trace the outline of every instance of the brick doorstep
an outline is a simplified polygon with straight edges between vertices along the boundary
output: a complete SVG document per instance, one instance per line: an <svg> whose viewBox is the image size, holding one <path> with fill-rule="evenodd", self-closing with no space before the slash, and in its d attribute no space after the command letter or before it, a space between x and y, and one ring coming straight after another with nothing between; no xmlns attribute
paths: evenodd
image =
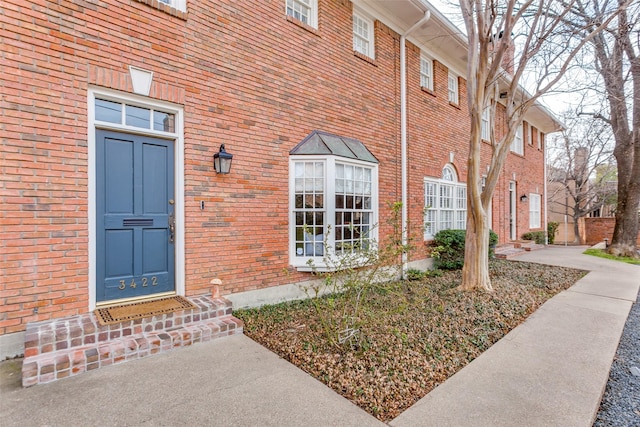
<svg viewBox="0 0 640 427"><path fill-rule="evenodd" d="M231 315L232 307L231 302L223 298L203 297L188 298L197 308L116 324L100 326L93 313L31 324L27 325L25 340L25 356L22 369L22 383L24 387L46 383L79 374L102 367L156 354L225 336L243 333L243 322Z"/></svg>

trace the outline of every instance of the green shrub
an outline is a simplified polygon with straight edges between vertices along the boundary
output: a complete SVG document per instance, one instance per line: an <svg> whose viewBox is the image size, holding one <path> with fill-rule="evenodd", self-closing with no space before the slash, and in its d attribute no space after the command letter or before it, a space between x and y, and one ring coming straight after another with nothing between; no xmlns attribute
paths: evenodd
<svg viewBox="0 0 640 427"><path fill-rule="evenodd" d="M554 221L547 223L548 243L550 244L554 244L555 238L559 224L558 222L552 222Z"/></svg>
<svg viewBox="0 0 640 427"><path fill-rule="evenodd" d="M434 247L431 254L435 261L435 267L440 269L449 270L461 269L464 263L464 255L466 230L443 230L434 235ZM494 258L494 249L498 241L498 235L492 230L490 230L489 243L489 257Z"/></svg>
<svg viewBox="0 0 640 427"><path fill-rule="evenodd" d="M537 231L535 232L529 232L522 235L522 239L525 240L532 240L536 242L534 243L540 244L544 244L545 242L545 233L542 231Z"/></svg>

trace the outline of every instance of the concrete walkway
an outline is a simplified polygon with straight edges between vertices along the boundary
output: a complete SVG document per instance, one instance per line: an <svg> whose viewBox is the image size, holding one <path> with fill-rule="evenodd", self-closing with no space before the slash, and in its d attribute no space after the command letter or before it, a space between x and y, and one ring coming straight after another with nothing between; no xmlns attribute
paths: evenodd
<svg viewBox="0 0 640 427"><path fill-rule="evenodd" d="M374 426L383 424L305 373L244 336L234 336L159 355L97 370L61 381L25 389L19 388L19 375L0 375L0 423L3 427L30 425L73 426L116 426L201 424L211 426ZM640 267L581 255L585 247L552 248L521 255L518 260L577 267L593 271L571 288L551 299L522 324L470 364L390 423L395 426L591 426L628 312L640 286Z"/></svg>
<svg viewBox="0 0 640 427"><path fill-rule="evenodd" d="M524 322L483 354L390 423L393 427L412 426L591 426L599 407L600 400L608 379L609 370L629 311L636 298L640 284L640 267L581 254L587 247L550 247L543 250L526 253L513 260L575 267L593 271L575 285L548 301Z"/></svg>

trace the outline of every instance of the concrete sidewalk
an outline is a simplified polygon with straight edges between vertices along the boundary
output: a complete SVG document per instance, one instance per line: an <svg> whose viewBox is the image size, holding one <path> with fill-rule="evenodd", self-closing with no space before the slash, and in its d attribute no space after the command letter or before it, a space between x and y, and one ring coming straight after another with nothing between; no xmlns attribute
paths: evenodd
<svg viewBox="0 0 640 427"><path fill-rule="evenodd" d="M115 426L199 424L213 426L372 426L383 424L310 376L244 336L233 336L163 354L97 370L71 378L26 389L6 383L0 387L0 425L5 426L40 425L62 426L111 425ZM474 361L390 423L396 426L591 426L628 312L640 286L640 267L583 255L584 247L550 248L521 255L517 260L569 266L594 270L570 289L551 299L523 323Z"/></svg>
<svg viewBox="0 0 640 427"><path fill-rule="evenodd" d="M576 267L592 271L571 288L548 301L524 322L483 354L390 423L393 427L412 426L591 426L599 407L600 400L608 379L609 370L629 311L636 298L640 284L640 267L581 254L587 247L550 247L543 250L526 253L513 260Z"/></svg>

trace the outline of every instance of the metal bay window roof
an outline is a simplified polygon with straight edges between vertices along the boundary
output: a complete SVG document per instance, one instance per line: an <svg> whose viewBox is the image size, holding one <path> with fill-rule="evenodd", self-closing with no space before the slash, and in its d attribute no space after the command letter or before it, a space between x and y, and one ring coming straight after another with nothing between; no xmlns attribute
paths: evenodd
<svg viewBox="0 0 640 427"><path fill-rule="evenodd" d="M351 138L343 137L326 132L314 130L290 151L290 155L333 155L353 159L374 163L379 163L375 156L371 153L361 141Z"/></svg>

